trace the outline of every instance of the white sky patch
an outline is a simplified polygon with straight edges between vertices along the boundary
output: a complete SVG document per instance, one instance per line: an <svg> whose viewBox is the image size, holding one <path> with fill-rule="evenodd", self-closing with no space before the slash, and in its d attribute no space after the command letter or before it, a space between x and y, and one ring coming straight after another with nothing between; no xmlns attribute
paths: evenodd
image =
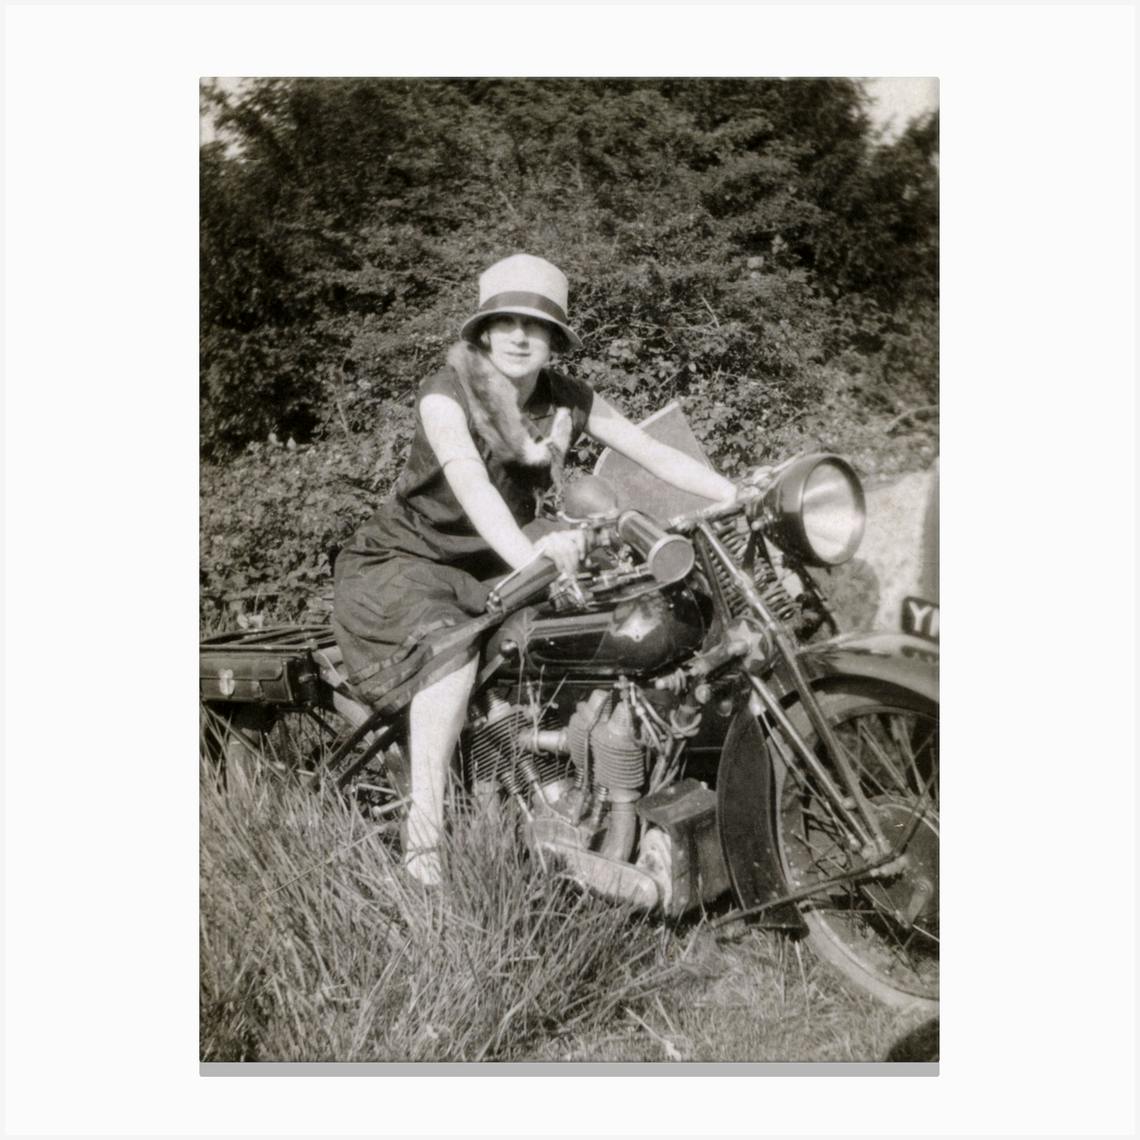
<svg viewBox="0 0 1140 1140"><path fill-rule="evenodd" d="M200 107L199 124L199 144L203 145L215 141L218 135L212 115L209 111L202 113ZM244 80L239 77L203 77L202 83L211 82L227 93L237 92Z"/></svg>
<svg viewBox="0 0 1140 1140"><path fill-rule="evenodd" d="M888 139L897 138L912 120L938 108L939 102L939 84L936 78L881 77L864 79L864 85L873 102L869 110L874 125L884 130Z"/></svg>

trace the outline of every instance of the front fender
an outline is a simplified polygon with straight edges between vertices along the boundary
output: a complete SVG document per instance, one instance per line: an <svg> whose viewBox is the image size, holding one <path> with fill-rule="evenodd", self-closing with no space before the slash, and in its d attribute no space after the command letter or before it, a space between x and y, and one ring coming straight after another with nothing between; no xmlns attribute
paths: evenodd
<svg viewBox="0 0 1140 1140"><path fill-rule="evenodd" d="M759 906L790 893L783 870L776 839L777 784L768 745L755 717L746 706L734 718L724 740L716 782L718 827L724 859L737 899L744 908ZM765 915L764 924L803 932L806 927L794 905L785 904L773 908Z"/></svg>
<svg viewBox="0 0 1140 1140"><path fill-rule="evenodd" d="M799 660L813 683L825 682L833 678L854 676L908 690L936 704L939 698L938 645L907 634L891 632L845 633L826 641L806 646L800 651Z"/></svg>

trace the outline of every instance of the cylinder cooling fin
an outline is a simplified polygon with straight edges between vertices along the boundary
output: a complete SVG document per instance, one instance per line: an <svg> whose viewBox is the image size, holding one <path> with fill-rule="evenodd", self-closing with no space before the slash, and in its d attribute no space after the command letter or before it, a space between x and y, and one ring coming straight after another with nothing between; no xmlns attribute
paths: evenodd
<svg viewBox="0 0 1140 1140"><path fill-rule="evenodd" d="M598 723L607 714L611 695L609 689L597 688L587 698L579 702L569 720L567 728L567 736L570 755L583 787L588 780L589 759L591 734Z"/></svg>
<svg viewBox="0 0 1140 1140"><path fill-rule="evenodd" d="M589 736L594 759L596 782L609 789L635 791L643 786L645 775L644 749L638 739L632 714L627 701L621 701L609 718L595 727Z"/></svg>
<svg viewBox="0 0 1140 1140"><path fill-rule="evenodd" d="M496 782L509 792L522 792L528 784L554 778L565 765L561 757L549 752L536 753L522 747L520 741L528 737L533 738L535 729L556 729L559 723L551 710L538 710L527 705L513 704L494 694L485 700L485 712L465 730L459 744L465 784Z"/></svg>

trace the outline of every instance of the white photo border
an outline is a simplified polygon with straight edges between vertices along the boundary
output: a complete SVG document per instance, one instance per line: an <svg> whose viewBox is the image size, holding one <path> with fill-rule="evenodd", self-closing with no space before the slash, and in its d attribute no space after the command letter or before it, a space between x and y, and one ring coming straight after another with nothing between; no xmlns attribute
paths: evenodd
<svg viewBox="0 0 1140 1140"><path fill-rule="evenodd" d="M1133 5L344 5L97 5L5 7L5 1025L6 1125L13 1133L264 1135L748 1135L1106 1134L1135 1128L1134 838L1135 16ZM197 412L197 80L203 75L476 75L930 75L940 79L943 195L942 518L947 823L943 880L947 934L941 1074L929 1080L802 1078L694 1078L678 1086L605 1077L462 1080L443 1078L212 1080L199 1076L196 996L197 800L195 679Z"/></svg>

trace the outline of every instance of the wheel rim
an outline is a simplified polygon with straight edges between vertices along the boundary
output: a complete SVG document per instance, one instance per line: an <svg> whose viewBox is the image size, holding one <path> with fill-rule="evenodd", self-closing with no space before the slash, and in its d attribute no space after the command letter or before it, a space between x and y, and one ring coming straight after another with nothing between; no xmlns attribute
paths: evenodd
<svg viewBox="0 0 1140 1140"><path fill-rule="evenodd" d="M903 856L879 877L857 876L830 885L801 902L801 911L823 956L844 972L876 990L930 1000L937 999L939 944L938 907L938 728L936 715L929 711L867 700L830 701L825 693L822 704L852 764L892 851ZM781 847L790 890L805 891L827 879L851 876L868 863L833 807L796 765L784 767L780 804Z"/></svg>
<svg viewBox="0 0 1140 1140"><path fill-rule="evenodd" d="M335 710L307 708L278 709L250 718L246 709L234 712L207 708L203 723L203 752L222 761L228 781L234 777L247 781L277 778L293 779L314 785L339 786L338 776L352 772L342 791L370 817L398 820L399 810L407 795L406 781L401 777L406 765L398 742L372 756L362 768L356 763L369 748L372 738L369 734L344 756L337 753L355 728Z"/></svg>

